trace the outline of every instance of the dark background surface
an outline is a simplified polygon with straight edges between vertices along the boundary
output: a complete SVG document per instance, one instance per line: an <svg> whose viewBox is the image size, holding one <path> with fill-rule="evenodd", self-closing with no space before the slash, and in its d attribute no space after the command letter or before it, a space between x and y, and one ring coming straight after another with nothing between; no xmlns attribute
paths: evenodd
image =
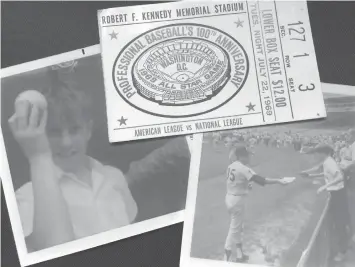
<svg viewBox="0 0 355 267"><path fill-rule="evenodd" d="M129 5L133 4L125 1L117 2L3 2L1 4L1 64L2 68L54 55L97 44L99 40L96 17L97 10L112 7ZM354 14L355 2L317 2L308 3L313 36L321 80L323 82L355 85L355 18ZM179 261L182 230L183 223L175 225L89 250L33 266L40 267L73 266L77 267L96 266L114 267L121 266L135 266L170 267L179 266ZM18 267L19 265L5 202L2 193L2 217L1 233L2 243L2 267ZM150 2L132 2L136 5Z"/></svg>

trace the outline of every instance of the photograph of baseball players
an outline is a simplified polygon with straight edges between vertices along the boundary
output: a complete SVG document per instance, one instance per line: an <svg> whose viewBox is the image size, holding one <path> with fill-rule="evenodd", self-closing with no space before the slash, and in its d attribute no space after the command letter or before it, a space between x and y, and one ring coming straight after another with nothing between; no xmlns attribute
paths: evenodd
<svg viewBox="0 0 355 267"><path fill-rule="evenodd" d="M355 203L354 163L355 159L355 91L350 95L324 93L328 116L326 119L229 131L204 133L191 248L190 257L271 266L303 267L326 266L332 267L337 266L346 267L355 266L355 236L353 231L355 224L355 209L350 203Z"/></svg>
<svg viewBox="0 0 355 267"><path fill-rule="evenodd" d="M108 140L105 99L100 54L93 56L4 78L1 82L2 90L2 130L15 194L23 231L28 251L33 252L139 222L182 210L185 206L190 160L190 150L184 137L160 139L145 141L110 144Z"/></svg>

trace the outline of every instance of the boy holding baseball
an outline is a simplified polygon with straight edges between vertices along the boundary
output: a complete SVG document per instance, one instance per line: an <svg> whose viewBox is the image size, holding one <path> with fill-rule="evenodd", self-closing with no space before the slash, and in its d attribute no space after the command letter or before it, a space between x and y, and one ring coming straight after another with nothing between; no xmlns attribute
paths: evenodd
<svg viewBox="0 0 355 267"><path fill-rule="evenodd" d="M319 194L324 191L328 191L330 195L329 212L329 217L330 221L329 226L329 232L331 236L331 242L334 247L333 250L334 261L343 261L348 245L348 235L347 228L350 224L350 219L348 203L344 183L343 173L332 156L334 154L334 150L328 144L320 144L306 153L308 154L312 154L317 162L322 163L319 167L323 169L322 173L309 174L310 170L302 172L301 175L305 177L314 177L323 176L325 180L325 184L318 189L317 193ZM316 170L313 167L311 171Z"/></svg>
<svg viewBox="0 0 355 267"><path fill-rule="evenodd" d="M123 226L129 224L134 220L137 213L137 207L129 189L125 178L121 171L115 167L107 166L90 157L86 153L87 146L90 139L93 123L90 113L90 101L85 94L76 90L64 83L57 81L56 86L46 95L47 109L33 101L29 101L24 97L15 103L15 113L8 121L14 137L22 149L29 162L31 182L24 185L16 191L16 195L23 229L26 239L27 247L34 251L49 247Z"/></svg>
<svg viewBox="0 0 355 267"><path fill-rule="evenodd" d="M245 146L239 144L231 147L229 158L230 160L230 164L227 169L227 192L225 200L226 205L231 218L229 230L225 244L225 260L230 261L233 246L236 246L237 257L236 262L246 262L250 258L244 254L242 246L243 224L244 211L246 199L250 190L251 181L263 186L267 184L276 184L285 185L290 183L294 180L289 178L277 179L267 178L259 175L249 168L250 156L248 151Z"/></svg>

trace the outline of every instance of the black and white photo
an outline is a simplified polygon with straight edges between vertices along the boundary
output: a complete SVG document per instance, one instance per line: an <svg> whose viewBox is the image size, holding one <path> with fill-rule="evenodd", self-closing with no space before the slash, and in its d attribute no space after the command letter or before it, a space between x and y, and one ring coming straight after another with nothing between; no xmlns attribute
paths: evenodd
<svg viewBox="0 0 355 267"><path fill-rule="evenodd" d="M105 96L99 50L99 45L10 68L3 70L1 84L1 122L3 142L3 163L7 160L1 177L20 259L22 265L28 265L146 232L182 221L182 211L185 207L186 195L190 166L190 147L191 137L172 137L147 141L129 142L118 144L108 142ZM127 119L121 118L119 123L123 124L127 123Z"/></svg>
<svg viewBox="0 0 355 267"><path fill-rule="evenodd" d="M327 113L326 119L236 130L207 133L195 138L196 152L200 149L201 154L199 171L191 173L185 219L181 264L182 267L215 266L238 266L311 267L318 266L349 267L355 265L355 210L353 206L355 199L355 178L354 174L355 150L355 88L350 86L322 83Z"/></svg>

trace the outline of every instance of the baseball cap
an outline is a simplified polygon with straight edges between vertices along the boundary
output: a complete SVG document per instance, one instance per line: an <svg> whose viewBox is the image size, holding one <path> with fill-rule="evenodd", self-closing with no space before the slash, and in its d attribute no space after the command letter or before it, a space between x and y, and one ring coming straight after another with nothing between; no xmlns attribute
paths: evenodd
<svg viewBox="0 0 355 267"><path fill-rule="evenodd" d="M334 152L333 148L330 146L326 144L318 144L318 145L313 148L312 148L305 152L305 154L321 153L328 154L333 154Z"/></svg>

